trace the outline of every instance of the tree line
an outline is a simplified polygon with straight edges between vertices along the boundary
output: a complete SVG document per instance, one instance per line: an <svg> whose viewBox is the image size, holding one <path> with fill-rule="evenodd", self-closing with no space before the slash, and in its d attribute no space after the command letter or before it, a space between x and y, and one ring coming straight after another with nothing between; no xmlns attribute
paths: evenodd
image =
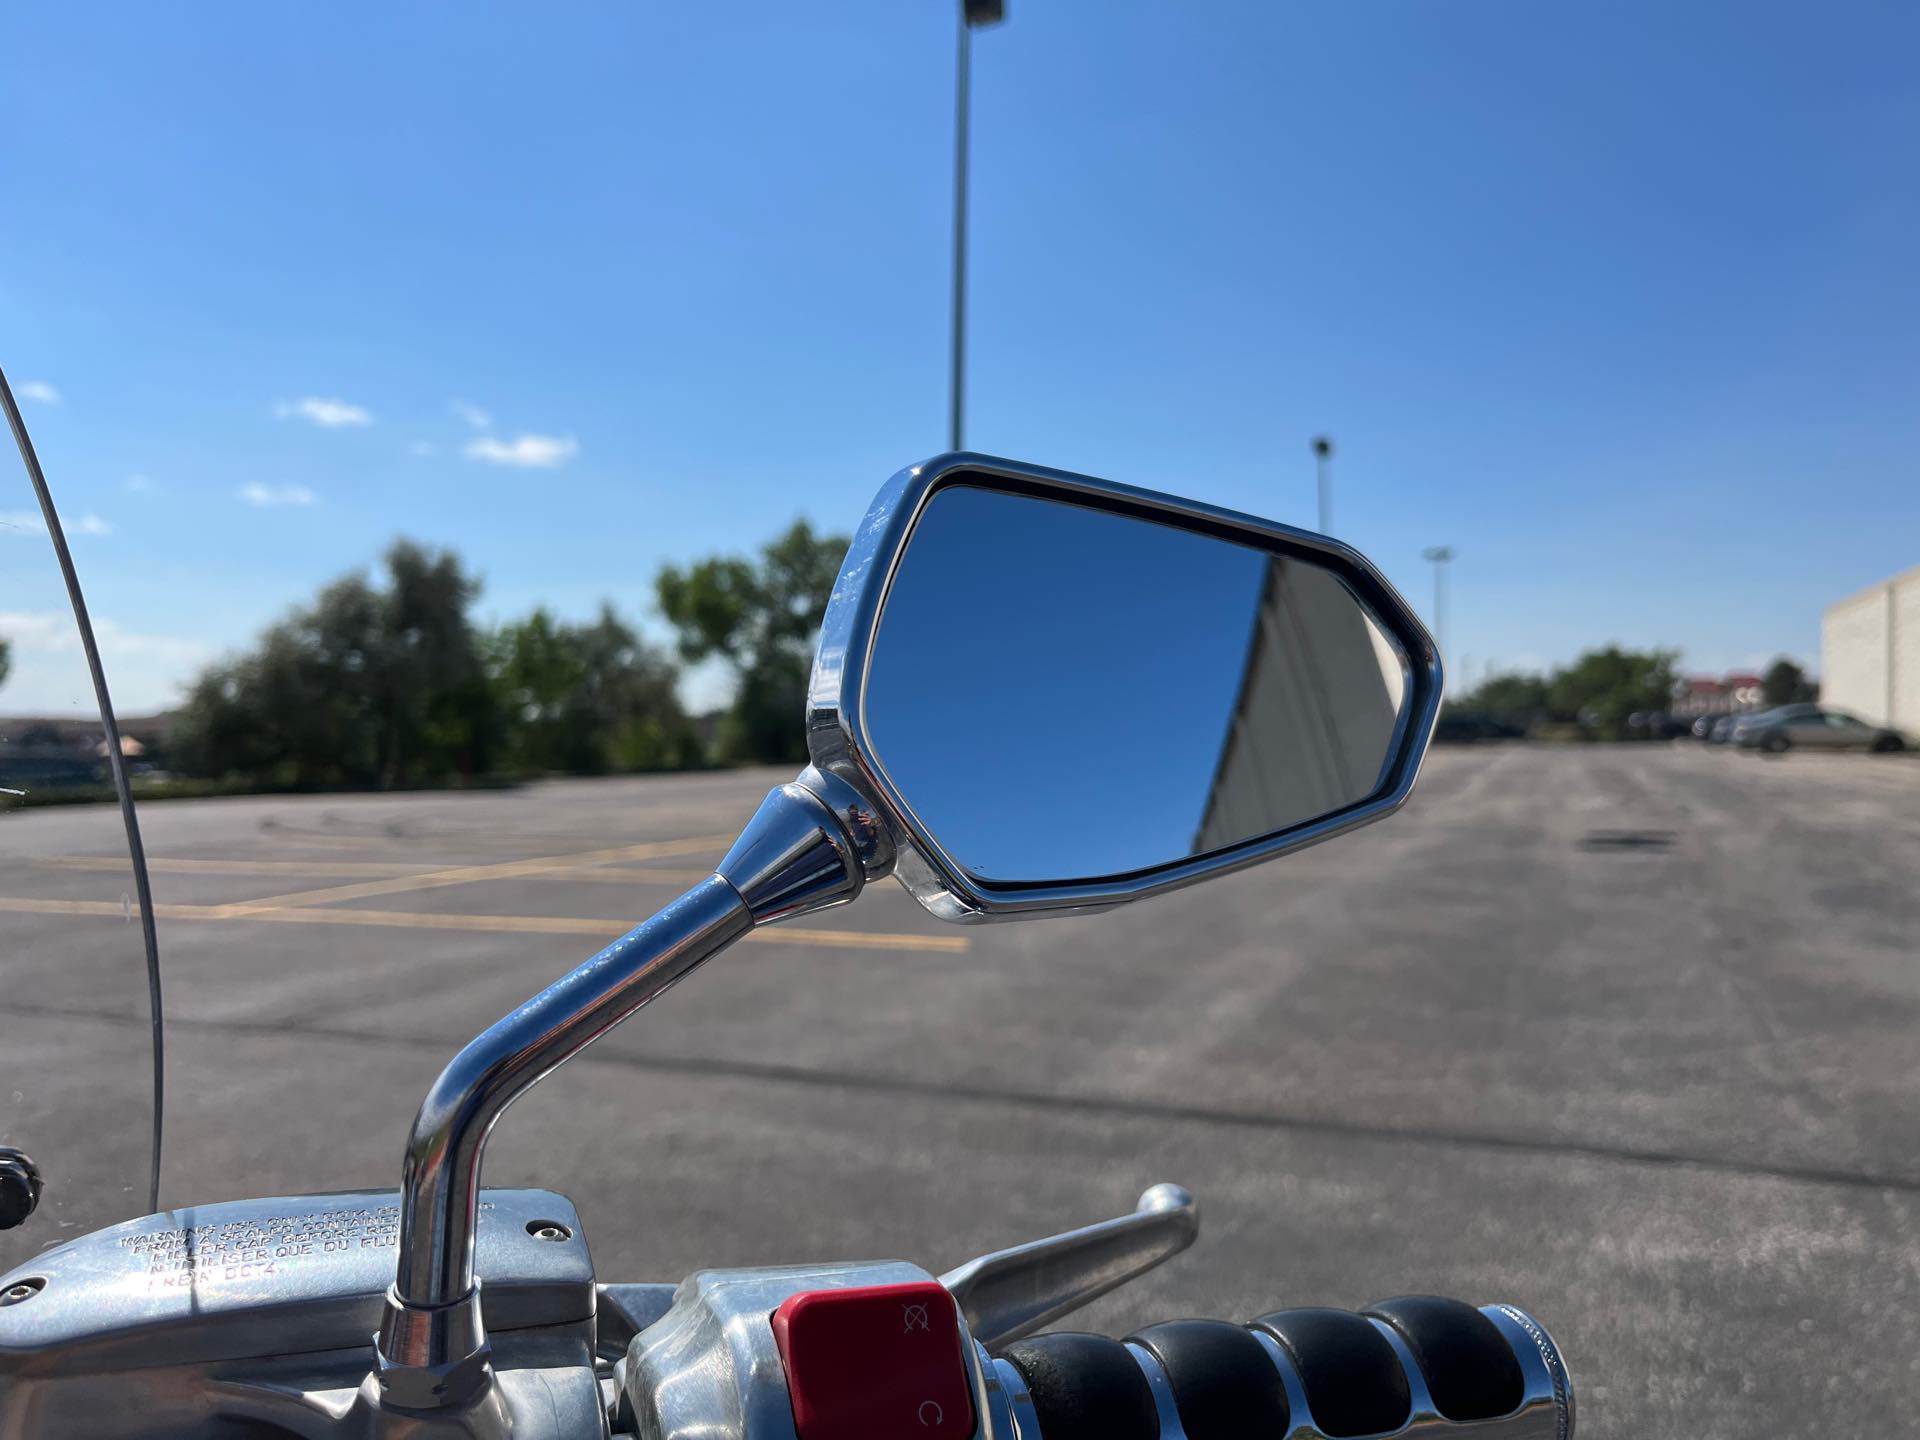
<svg viewBox="0 0 1920 1440"><path fill-rule="evenodd" d="M1571 725L1599 738L1624 739L1637 732L1629 722L1632 716L1669 711L1675 698L1679 653L1672 650L1635 651L1614 645L1584 652L1570 664L1542 673L1497 674L1448 702L1451 709L1480 714L1529 730L1547 725ZM1775 660L1762 678L1762 703L1772 706L1817 698L1818 688L1796 663L1783 657Z"/></svg>
<svg viewBox="0 0 1920 1440"><path fill-rule="evenodd" d="M170 728L164 764L171 773L277 788L402 788L546 773L590 775L804 759L802 716L813 642L848 540L816 533L801 520L752 557L717 556L659 571L654 597L675 635L672 652L652 645L608 602L590 622L564 621L542 606L523 618L486 628L471 616L481 585L452 551L397 540L383 556L380 575L345 574L267 629L252 649L208 668L192 685ZM689 715L678 693L681 663L723 661L735 679L733 702L715 718Z"/></svg>

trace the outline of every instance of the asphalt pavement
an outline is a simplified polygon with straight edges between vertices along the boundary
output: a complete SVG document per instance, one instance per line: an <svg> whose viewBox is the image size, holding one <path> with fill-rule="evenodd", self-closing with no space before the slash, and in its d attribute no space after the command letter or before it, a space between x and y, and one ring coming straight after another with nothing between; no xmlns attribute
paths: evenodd
<svg viewBox="0 0 1920 1440"><path fill-rule="evenodd" d="M578 1201L601 1278L673 1279L702 1266L898 1255L940 1270L982 1250L1126 1211L1149 1182L1176 1179L1199 1194L1204 1228L1196 1248L1075 1322L1111 1332L1181 1314L1245 1317L1287 1304L1354 1304L1415 1290L1521 1304L1557 1333L1576 1375L1586 1436L1818 1436L1904 1433L1920 1398L1920 763L1854 756L1750 756L1686 744L1583 748L1512 744L1437 750L1408 810L1370 830L1232 878L1098 917L968 929L934 922L894 885L735 948L545 1083L503 1120L488 1151L488 1183L550 1185ZM166 1204L394 1183L411 1112L445 1058L522 998L706 872L778 772L544 784L512 792L171 802L145 811L167 984L170 1054ZM97 1150L140 1082L140 986L105 812L21 811L0 820L0 1077Z"/></svg>

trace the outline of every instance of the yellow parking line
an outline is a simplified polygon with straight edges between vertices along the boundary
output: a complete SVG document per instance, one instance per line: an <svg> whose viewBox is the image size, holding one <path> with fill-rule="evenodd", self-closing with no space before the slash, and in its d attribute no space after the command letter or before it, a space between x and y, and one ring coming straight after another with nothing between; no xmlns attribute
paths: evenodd
<svg viewBox="0 0 1920 1440"><path fill-rule="evenodd" d="M389 876L427 873L439 868L429 863L290 861L171 858L149 856L147 864L152 873L252 875ZM86 871L123 872L131 868L126 856L42 856L36 863L54 867Z"/></svg>
<svg viewBox="0 0 1920 1440"><path fill-rule="evenodd" d="M636 921L580 917L450 914L285 907L262 908L256 903L222 905L155 904L155 918L188 921L251 921L450 930L483 933L517 933L618 937L632 928ZM744 938L752 942L860 949L876 949L963 954L970 946L965 935L938 935L783 927L752 931ZM134 908L117 902L0 897L0 912L125 917L135 913Z"/></svg>
<svg viewBox="0 0 1920 1440"><path fill-rule="evenodd" d="M129 918L138 913L138 908L129 902L47 899L20 897L0 897L0 912L110 916ZM234 918L228 912L233 907L155 903L154 913L157 918L192 919L221 919Z"/></svg>
<svg viewBox="0 0 1920 1440"><path fill-rule="evenodd" d="M474 866L458 867L316 890L296 892L244 902L247 906L277 908L314 905L498 879L558 873L573 868L607 862L644 859L714 851L731 844L732 836L718 835L660 842L647 842L561 855Z"/></svg>
<svg viewBox="0 0 1920 1440"><path fill-rule="evenodd" d="M686 886L702 882L714 873L713 869L667 869L648 866L607 866L599 867L557 868L538 872L540 878L548 878L599 883L638 884L659 884Z"/></svg>
<svg viewBox="0 0 1920 1440"><path fill-rule="evenodd" d="M342 862L148 857L148 869L154 873L230 875L301 875L342 877L416 876L445 871L445 867L428 862ZM708 877L712 869L658 869L648 866L586 865L582 864L546 866L532 873L533 878L552 878L617 884L694 884ZM125 856L42 856L34 862L44 866L93 872L124 873L131 869Z"/></svg>
<svg viewBox="0 0 1920 1440"><path fill-rule="evenodd" d="M970 941L966 935L927 935L907 933L872 932L776 926L771 929L750 931L746 940L839 948L888 949L944 953L963 953L969 949Z"/></svg>

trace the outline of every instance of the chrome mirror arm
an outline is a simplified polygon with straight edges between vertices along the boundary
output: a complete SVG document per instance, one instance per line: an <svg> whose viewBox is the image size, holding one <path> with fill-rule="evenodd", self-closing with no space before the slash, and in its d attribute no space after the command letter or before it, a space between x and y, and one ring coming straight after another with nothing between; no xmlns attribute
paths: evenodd
<svg viewBox="0 0 1920 1440"><path fill-rule="evenodd" d="M381 1404L405 1410L485 1411L492 1380L473 1257L482 1153L489 1132L510 1104L558 1066L757 926L851 901L868 880L888 873L895 857L891 836L867 804L845 782L812 769L770 794L712 876L512 1012L463 1048L434 1082L415 1119L403 1166L397 1269L374 1346Z"/></svg>
<svg viewBox="0 0 1920 1440"><path fill-rule="evenodd" d="M1146 1190L1131 1214L979 1257L939 1277L954 1296L975 1339L994 1351L1027 1336L1162 1263L1190 1245L1199 1233L1198 1206L1192 1194L1176 1184L1160 1183Z"/></svg>

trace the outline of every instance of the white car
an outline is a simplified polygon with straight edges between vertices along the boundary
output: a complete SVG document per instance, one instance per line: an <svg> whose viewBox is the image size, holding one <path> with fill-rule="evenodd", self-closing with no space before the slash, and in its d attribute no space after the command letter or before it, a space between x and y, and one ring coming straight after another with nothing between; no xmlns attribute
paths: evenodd
<svg viewBox="0 0 1920 1440"><path fill-rule="evenodd" d="M1882 753L1905 749L1906 737L1892 728L1872 725L1845 711L1828 708L1812 703L1791 704L1744 719L1736 725L1732 739L1743 748L1779 753L1796 747L1810 749L1856 749Z"/></svg>

